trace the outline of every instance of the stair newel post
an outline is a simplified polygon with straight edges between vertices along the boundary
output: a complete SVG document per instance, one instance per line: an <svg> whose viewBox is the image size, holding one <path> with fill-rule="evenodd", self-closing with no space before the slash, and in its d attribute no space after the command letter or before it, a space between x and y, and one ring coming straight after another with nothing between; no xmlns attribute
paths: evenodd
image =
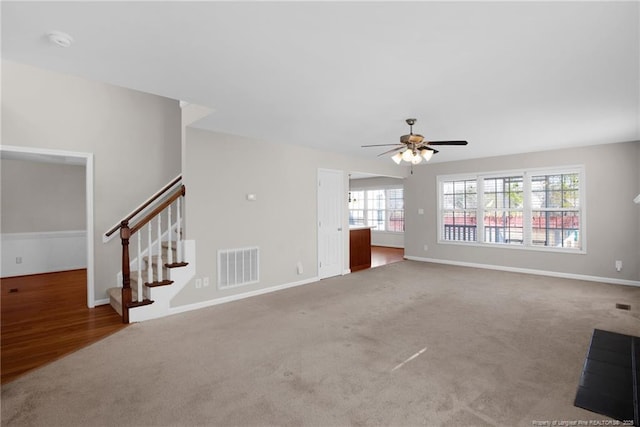
<svg viewBox="0 0 640 427"><path fill-rule="evenodd" d="M171 223L172 217L171 213L172 209L172 205L169 205L167 211L167 218L168 218L167 222L168 228L168 244L167 261L168 265L173 263L172 242L172 221Z"/></svg>
<svg viewBox="0 0 640 427"><path fill-rule="evenodd" d="M122 270L123 274L122 293L122 303L123 323L129 323L129 314L128 310L132 299L132 295L130 285L130 266L129 247L130 231L127 220L121 221L120 234L122 245Z"/></svg>
<svg viewBox="0 0 640 427"><path fill-rule="evenodd" d="M163 273L162 246L161 214L158 214L157 229L158 237L157 235L158 241L158 248L157 279L158 283L163 281Z"/></svg>
<svg viewBox="0 0 640 427"><path fill-rule="evenodd" d="M177 262L179 263L183 262L182 245L182 236L181 213L181 196L177 200L176 210L177 222L176 240L177 258Z"/></svg>
<svg viewBox="0 0 640 427"><path fill-rule="evenodd" d="M141 233L137 233L137 265L138 269L137 282L137 287L138 301L143 301L142 284L142 259L141 244L142 246L141 237Z"/></svg>

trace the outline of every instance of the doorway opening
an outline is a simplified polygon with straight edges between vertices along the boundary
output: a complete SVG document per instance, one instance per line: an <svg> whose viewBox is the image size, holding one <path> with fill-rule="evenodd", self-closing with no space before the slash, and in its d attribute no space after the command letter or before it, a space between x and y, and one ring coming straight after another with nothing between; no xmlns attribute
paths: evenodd
<svg viewBox="0 0 640 427"><path fill-rule="evenodd" d="M349 180L348 210L349 214L351 265L352 271L376 267L404 260L404 178L376 174L357 172L350 172Z"/></svg>
<svg viewBox="0 0 640 427"><path fill-rule="evenodd" d="M17 160L29 162L36 162L54 164L72 165L84 167L84 192L85 197L84 208L86 237L84 237L86 254L86 307L91 308L95 307L94 284L94 239L93 234L94 230L93 217L93 154L89 153L84 153L26 147L4 146L0 146L0 158L8 160ZM16 264L23 261L20 256L16 256ZM9 184L3 182L3 186Z"/></svg>

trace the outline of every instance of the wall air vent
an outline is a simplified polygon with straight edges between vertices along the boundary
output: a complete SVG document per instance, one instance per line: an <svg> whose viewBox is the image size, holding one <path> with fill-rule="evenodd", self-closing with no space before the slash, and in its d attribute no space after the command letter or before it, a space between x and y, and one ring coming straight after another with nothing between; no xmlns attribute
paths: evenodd
<svg viewBox="0 0 640 427"><path fill-rule="evenodd" d="M247 248L218 250L218 289L224 289L251 284L259 282L259 247L249 247Z"/></svg>

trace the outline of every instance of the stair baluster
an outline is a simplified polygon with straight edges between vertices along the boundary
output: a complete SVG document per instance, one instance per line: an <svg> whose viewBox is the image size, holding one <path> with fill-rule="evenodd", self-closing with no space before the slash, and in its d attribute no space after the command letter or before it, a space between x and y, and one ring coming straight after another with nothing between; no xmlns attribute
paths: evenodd
<svg viewBox="0 0 640 427"><path fill-rule="evenodd" d="M137 255L138 265L137 288L137 301L143 301L143 290L142 285L143 287L142 274L142 254L141 249L142 245L141 240L141 235L139 232L137 235Z"/></svg>
<svg viewBox="0 0 640 427"><path fill-rule="evenodd" d="M177 207L176 211L177 221L176 220L177 226L177 236L176 241L177 239L176 247L177 245L177 262L180 263L184 262L183 254L182 237L181 209L181 198L177 198Z"/></svg>
<svg viewBox="0 0 640 427"><path fill-rule="evenodd" d="M147 283L152 283L153 281L152 255L152 223L150 222L147 226L148 241L147 250L147 261L146 265L147 269Z"/></svg>
<svg viewBox="0 0 640 427"><path fill-rule="evenodd" d="M163 279L163 272L162 249L162 238L161 213L158 214L157 229L158 254L157 257L157 281L162 283Z"/></svg>
<svg viewBox="0 0 640 427"><path fill-rule="evenodd" d="M173 263L172 240L172 228L171 207L170 205L167 209L167 228L168 226L167 235L168 248L167 255L167 263L171 265Z"/></svg>

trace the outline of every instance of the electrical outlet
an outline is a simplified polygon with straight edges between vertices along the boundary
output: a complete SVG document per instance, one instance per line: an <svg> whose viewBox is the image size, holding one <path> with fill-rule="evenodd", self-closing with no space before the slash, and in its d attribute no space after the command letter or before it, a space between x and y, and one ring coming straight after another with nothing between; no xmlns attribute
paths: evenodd
<svg viewBox="0 0 640 427"><path fill-rule="evenodd" d="M428 251L428 245L426 244L424 244L424 251Z"/></svg>
<svg viewBox="0 0 640 427"><path fill-rule="evenodd" d="M16 264L21 264L22 262L22 257L16 257Z"/></svg>
<svg viewBox="0 0 640 427"><path fill-rule="evenodd" d="M209 277L205 277L203 280L203 287L205 287L209 286Z"/></svg>
<svg viewBox="0 0 640 427"><path fill-rule="evenodd" d="M195 287L198 289L202 287L202 280L201 278L197 278L195 281Z"/></svg>
<svg viewBox="0 0 640 427"><path fill-rule="evenodd" d="M620 272L622 269L622 261L620 260L616 260L615 263L615 267L618 272Z"/></svg>
<svg viewBox="0 0 640 427"><path fill-rule="evenodd" d="M304 268L303 270L303 266L301 262L298 262L297 265L297 274L299 275L303 274Z"/></svg>

